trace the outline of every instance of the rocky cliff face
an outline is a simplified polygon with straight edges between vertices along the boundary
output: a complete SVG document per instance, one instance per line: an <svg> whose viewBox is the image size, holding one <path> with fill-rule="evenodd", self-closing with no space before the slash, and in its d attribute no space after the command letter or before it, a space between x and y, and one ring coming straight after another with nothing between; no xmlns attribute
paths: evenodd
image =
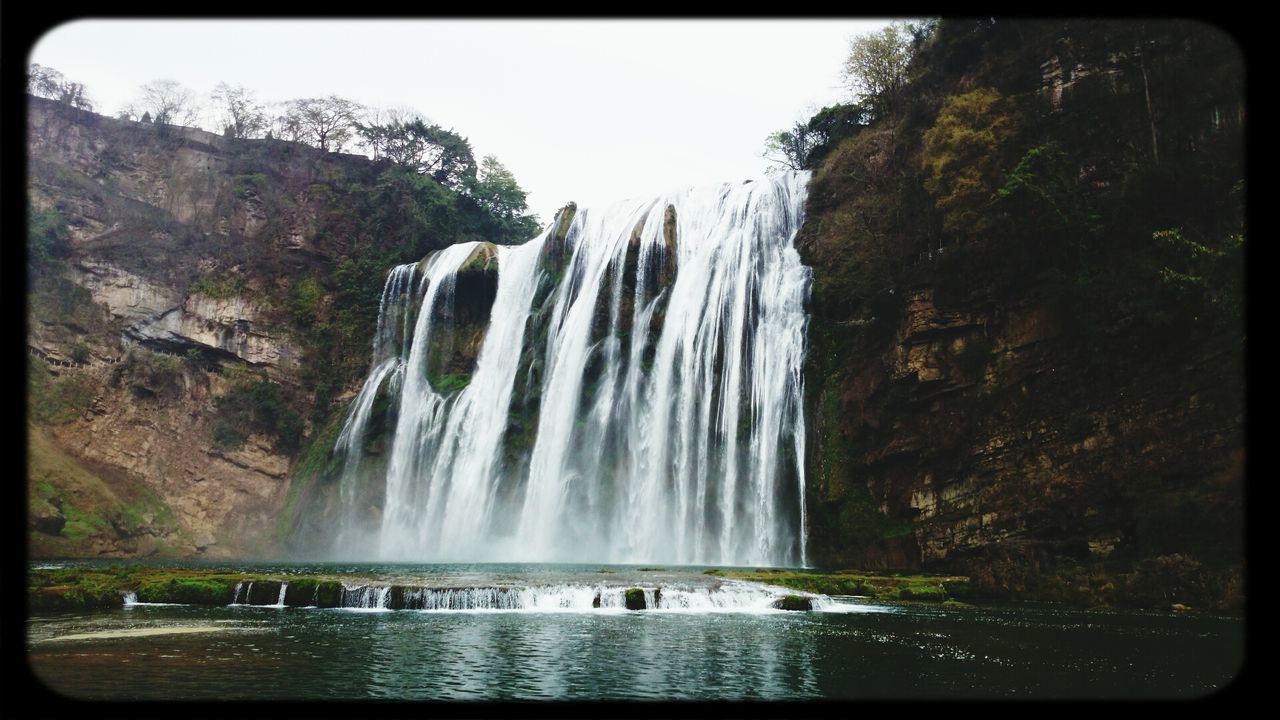
<svg viewBox="0 0 1280 720"><path fill-rule="evenodd" d="M265 368L277 377L290 378L296 375L300 364L300 350L260 300L244 295L216 298L197 292L181 295L174 288L155 283L111 265L84 258L76 267L75 282L90 291L92 301L105 307L112 320L122 323L124 340L160 350L184 352L189 350Z"/></svg>
<svg viewBox="0 0 1280 720"><path fill-rule="evenodd" d="M315 209L304 182L368 164L361 158L328 155L299 147L275 148L275 156L199 130L117 121L32 98L29 116L30 200L33 213L53 213L65 224L69 245L59 264L32 277L28 340L32 363L32 414L49 422L30 428L43 441L41 453L59 458L42 491L32 481L32 550L38 555L246 555L271 547L273 527L286 501L292 457L268 437L251 433L240 446L224 447L214 438L220 402L245 373L263 372L270 382L302 397L304 351L275 290L302 266L314 265ZM156 507L145 524L117 520L131 505L118 497L123 488L133 488ZM287 201L268 206L251 182L266 172L286 187ZM255 267L254 257L282 256L286 259ZM103 481L103 492L85 492L84 485Z"/></svg>
<svg viewBox="0 0 1280 720"><path fill-rule="evenodd" d="M1243 599L1244 341L1238 315L1210 325L1205 318L1226 305L1166 292L1162 285L1180 269L1153 231L1230 226L1226 202L1204 215L1168 199L1184 194L1227 198L1227 183L1213 179L1239 171L1239 131L1216 120L1235 105L1207 94L1189 107L1182 91L1214 73L1230 78L1237 61L1210 28L1064 23L1001 30L1017 40L1001 46L995 28L966 29L965 41L943 36L932 57L909 118L889 118L834 151L811 185L810 213L798 244L816 274L807 386L809 390L810 549L818 565L954 572L972 575L976 591L1094 604L1239 608ZM1062 235L1073 255L1054 255L1054 228L1041 216L1032 223L991 199L988 230L957 238L939 233L929 196L919 190L921 148L909 139L927 128L942 96L984 86L1001 88L1038 124L1026 143L1061 149L1075 160L1060 187L1092 204L1092 230L1073 228ZM964 66L957 47L984 32L993 39ZM1153 107L1167 120L1157 130L1132 118L1146 118ZM1208 229L1205 254L1226 257ZM1094 250L1081 239L1088 231L1103 239ZM964 72L937 80L946 63ZM1202 170L1181 176L1180 163ZM1147 184L1168 195L1155 201Z"/></svg>
<svg viewBox="0 0 1280 720"><path fill-rule="evenodd" d="M815 425L836 424L837 432L819 435L814 457L830 451L823 443L841 443L849 453L846 466L816 470L810 536L815 557L824 565L920 569L971 574L981 590L1022 592L1037 585L1040 573L1058 565L1128 559L1132 564L1178 555L1184 564L1216 563L1238 556L1243 546L1243 375L1242 356L1212 346L1172 357L1135 355L1121 339L1097 349L1076 346L1047 308L1033 303L962 302L939 305L930 286L909 290L904 317L892 338L873 351L849 360L848 374L819 400ZM879 537L856 537L840 514L852 503L865 503L881 517Z"/></svg>

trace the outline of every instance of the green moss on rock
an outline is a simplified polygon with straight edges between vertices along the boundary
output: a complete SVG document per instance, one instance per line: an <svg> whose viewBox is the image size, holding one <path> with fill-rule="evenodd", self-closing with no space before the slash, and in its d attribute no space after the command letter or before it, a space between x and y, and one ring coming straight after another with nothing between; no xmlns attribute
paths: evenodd
<svg viewBox="0 0 1280 720"><path fill-rule="evenodd" d="M811 597L795 595L786 595L772 603L773 608L789 611L809 611L813 610Z"/></svg>
<svg viewBox="0 0 1280 720"><path fill-rule="evenodd" d="M898 598L904 600L910 600L928 602L944 602L947 598L946 591L939 585L921 585L917 584L902 588L899 591Z"/></svg>
<svg viewBox="0 0 1280 720"><path fill-rule="evenodd" d="M647 605L643 590L638 588L630 588L625 593L625 607L629 610L642 610L646 609Z"/></svg>
<svg viewBox="0 0 1280 720"><path fill-rule="evenodd" d="M277 580L255 580L245 588L245 594L241 602L250 605L273 605L277 603L280 597L281 581Z"/></svg>
<svg viewBox="0 0 1280 720"><path fill-rule="evenodd" d="M234 595L235 581L222 579L182 578L169 578L145 579L137 589L137 599L141 602L172 603L203 605L221 605L230 604Z"/></svg>

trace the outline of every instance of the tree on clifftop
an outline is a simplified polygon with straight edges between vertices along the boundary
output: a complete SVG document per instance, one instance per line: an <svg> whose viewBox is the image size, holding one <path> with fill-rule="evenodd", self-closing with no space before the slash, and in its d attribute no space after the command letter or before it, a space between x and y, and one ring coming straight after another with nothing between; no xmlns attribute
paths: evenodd
<svg viewBox="0 0 1280 720"><path fill-rule="evenodd" d="M32 63L28 71L28 92L35 96L50 99L75 108L92 111L92 105L86 96L84 84L68 81L60 72L55 69Z"/></svg>
<svg viewBox="0 0 1280 720"><path fill-rule="evenodd" d="M884 117L898 107L901 94L907 83L907 70L912 56L915 38L926 30L904 22L894 22L878 32L859 36L853 40L843 71L844 77L855 97L862 103L873 110L875 117Z"/></svg>
<svg viewBox="0 0 1280 720"><path fill-rule="evenodd" d="M193 126L200 111L193 92L171 79L161 79L152 81L141 86L142 95L132 106L151 114L156 125L176 125ZM134 111L130 114L141 114Z"/></svg>
<svg viewBox="0 0 1280 720"><path fill-rule="evenodd" d="M224 136L236 138L252 138L260 136L266 129L268 124L267 118L261 104L254 101L252 92L241 85L233 87L224 82L220 82L211 93L211 97L223 110L222 124L224 128Z"/></svg>
<svg viewBox="0 0 1280 720"><path fill-rule="evenodd" d="M331 95L325 98L301 98L287 102L285 115L281 119L282 137L315 145L322 150L339 152L351 138L363 106L353 101Z"/></svg>
<svg viewBox="0 0 1280 720"><path fill-rule="evenodd" d="M376 111L368 122L354 124L367 147L372 152L374 159L386 159L410 169L417 173L431 176L435 181L459 191L476 178L477 166L469 141L452 130L447 130L436 124L428 124L426 119L416 112L400 110Z"/></svg>

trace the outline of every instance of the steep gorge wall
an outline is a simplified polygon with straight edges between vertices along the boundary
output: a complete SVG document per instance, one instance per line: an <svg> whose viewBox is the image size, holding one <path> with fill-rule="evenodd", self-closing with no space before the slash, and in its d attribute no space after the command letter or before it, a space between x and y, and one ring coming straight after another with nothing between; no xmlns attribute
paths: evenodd
<svg viewBox="0 0 1280 720"><path fill-rule="evenodd" d="M1124 259L1100 258L1097 264L1126 282L1099 301L1084 280L1103 276L1050 258L1049 232L1014 235L1004 223L959 239L938 232L929 196L920 189L922 132L937 114L941 98L984 86L1000 87L1038 120L1036 141L1057 143L1080 159L1070 192L1095 199L1106 234L1130 231L1105 226L1112 217L1129 218L1146 236L1163 227L1193 228L1192 210L1174 208L1163 218L1139 194L1153 164L1151 127L1121 118L1145 118L1153 96L1167 119L1161 129L1166 173L1182 151L1202 169L1180 181L1203 208L1220 196L1212 173L1239 158L1238 126L1217 121L1243 112L1210 96L1181 94L1205 81L1173 63L1189 61L1198 73L1239 73L1239 58L1222 54L1214 28L1151 27L1146 60L1118 38L1130 30L1083 23L1018 27L1018 44L990 42L971 64L941 81L926 68L913 90L923 97L906 114L869 127L834 152L815 177L800 251L815 272L815 298L806 381L809 392L809 535L812 557L819 566L926 570L971 574L980 592L1097 604L1239 608L1243 600L1245 424L1244 338L1239 321L1209 325L1207 305L1170 322L1182 309L1162 302L1160 273L1125 275ZM1166 64L1164 83L1144 99L1144 73L1156 67L1162 43L1185 55ZM889 262L875 265L894 232L908 234ZM1150 253L1137 235L1137 246L1122 249L1126 257ZM1197 128L1190 144L1175 134ZM910 227L903 214L925 219ZM924 60L942 65L938 51Z"/></svg>
<svg viewBox="0 0 1280 720"><path fill-rule="evenodd" d="M364 157L324 153L291 142L232 140L198 130L115 120L29 97L29 204L33 219L51 217L64 235L58 258L30 275L27 343L30 356L29 433L42 443L29 459L32 552L38 556L240 556L271 551L277 542L277 520L287 501L295 449L253 427L231 428L248 434L238 442L218 442L218 424L228 422L218 402L236 391L271 389L284 401L271 412L298 412L320 419L340 405L347 387L316 397L314 351L308 348L308 324L329 318L299 319L289 312L290 293L303 279L328 276L357 238L341 236L332 219L334 188L371 185L379 170ZM316 307L333 306L334 292L321 296ZM345 345L364 346L368 341L356 336ZM37 465L49 470L36 481Z"/></svg>

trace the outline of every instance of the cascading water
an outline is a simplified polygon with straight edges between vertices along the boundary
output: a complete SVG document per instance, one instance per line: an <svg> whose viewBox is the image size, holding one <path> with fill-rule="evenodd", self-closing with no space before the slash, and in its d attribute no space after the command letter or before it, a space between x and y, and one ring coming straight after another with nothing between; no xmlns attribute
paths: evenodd
<svg viewBox="0 0 1280 720"><path fill-rule="evenodd" d="M347 457L340 485L343 517L335 555L403 561L512 561L792 565L805 563L802 384L806 302L811 276L792 244L800 225L808 173L792 173L768 180L678 192L646 201L618 203L600 212L568 206L540 236L516 248L466 242L434 253L425 263L394 268L384 291L372 367L334 449Z"/></svg>

